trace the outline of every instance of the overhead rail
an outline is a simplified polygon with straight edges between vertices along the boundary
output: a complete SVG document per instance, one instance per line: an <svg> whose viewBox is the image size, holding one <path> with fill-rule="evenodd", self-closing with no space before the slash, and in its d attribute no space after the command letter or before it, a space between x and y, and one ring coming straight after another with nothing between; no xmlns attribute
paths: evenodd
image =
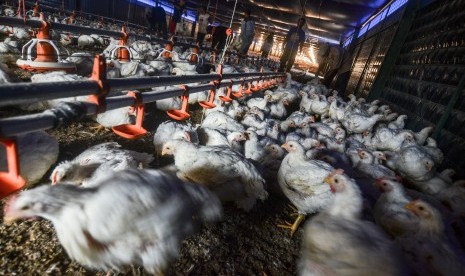
<svg viewBox="0 0 465 276"><path fill-rule="evenodd" d="M31 103L39 101L55 99L68 97L85 96L99 93L99 83L95 80L77 80L79 81L30 83L18 83L4 84L0 86L0 106L4 106ZM198 82L218 81L221 77L224 79L231 79L253 77L259 76L264 77L268 77L276 75L276 73L234 73L230 74L204 74L184 76L164 76L118 79L107 79L108 86L111 91L118 91L134 89L146 89L156 87L174 85L182 83L186 84Z"/></svg>
<svg viewBox="0 0 465 276"><path fill-rule="evenodd" d="M79 15L80 16L84 16L82 15L98 18L98 19L102 18L102 19L110 21L115 24L117 23L126 25L129 27L136 28L140 30L143 30L147 28L144 26L129 22L99 15L94 14L80 11L75 11L65 10L47 5L44 3L40 3L40 9L45 11L49 10L60 13L60 12L69 13L74 13ZM31 6L35 6L35 1L25 1L25 3ZM86 18L85 18L85 20L90 20ZM9 6L13 9L14 7Z"/></svg>
<svg viewBox="0 0 465 276"><path fill-rule="evenodd" d="M72 121L78 120L85 116L94 115L98 113L98 106L90 102L63 102L58 108L46 110L41 113L12 117L10 118L0 119L0 137L10 137L41 130L51 129L60 126L62 122L68 123ZM144 104L164 99L183 95L185 89L180 88L178 89L172 89L164 91L150 91L141 93L143 97L142 103ZM135 98L125 95L106 98L106 111L133 105ZM242 84L246 84L261 80L263 77L251 77L253 78L223 80L216 88L227 87L231 85ZM199 85L189 86L189 94L207 91L212 88L212 84ZM269 78L284 77L283 74L274 73L267 76ZM67 111L76 117L67 117L63 114ZM2 86L0 87L1 92Z"/></svg>
<svg viewBox="0 0 465 276"><path fill-rule="evenodd" d="M117 37L123 37L125 33L121 32L113 31L101 29L96 29L88 27L81 26L75 25L71 25L59 23L49 22L52 29L76 33L95 34L104 36ZM41 20L31 19L27 19L25 20L21 18L0 16L0 25L6 25L10 26L21 27L28 26L34 28L40 28L43 26L43 22ZM130 36L138 40L150 40L150 36L132 35Z"/></svg>

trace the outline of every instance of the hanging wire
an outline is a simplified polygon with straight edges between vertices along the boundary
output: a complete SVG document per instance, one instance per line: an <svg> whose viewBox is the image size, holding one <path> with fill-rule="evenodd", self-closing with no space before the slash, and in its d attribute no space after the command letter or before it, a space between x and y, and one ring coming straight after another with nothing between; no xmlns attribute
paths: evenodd
<svg viewBox="0 0 465 276"><path fill-rule="evenodd" d="M126 24L127 27L129 23L129 19L131 10L131 6L132 0L129 0L129 5L127 17Z"/></svg>
<svg viewBox="0 0 465 276"><path fill-rule="evenodd" d="M212 22L214 23L216 19L217 12L219 0L216 1L215 12L214 13Z"/></svg>
<svg viewBox="0 0 465 276"><path fill-rule="evenodd" d="M221 57L219 64L223 64L224 62L224 58L226 51L229 47L232 42L233 35L231 32L231 35L228 35ZM233 21L235 14L236 9L238 1L239 0L236 0L235 3L233 10L232 16L231 19L229 26L229 29L233 28L232 27Z"/></svg>

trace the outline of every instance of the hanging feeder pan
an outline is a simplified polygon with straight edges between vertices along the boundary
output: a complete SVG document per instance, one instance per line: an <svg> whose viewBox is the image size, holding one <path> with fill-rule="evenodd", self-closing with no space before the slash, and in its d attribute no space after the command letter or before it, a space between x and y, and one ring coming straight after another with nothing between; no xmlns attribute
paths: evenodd
<svg viewBox="0 0 465 276"><path fill-rule="evenodd" d="M137 92L138 93L131 91L127 94L135 99L135 103L134 107L137 109L136 122L135 124L125 124L112 127L113 132L120 136L124 138L134 140L132 139L137 139L147 134L147 130L142 127L143 120L144 114L144 106L142 101L142 97L141 93Z"/></svg>
<svg viewBox="0 0 465 276"><path fill-rule="evenodd" d="M190 114L188 112L188 94L189 96L188 90L189 90L188 86L184 85L181 86L185 91L183 95L181 95L182 105L181 109L178 109L170 110L166 112L168 116L175 120L182 121L187 119L190 118Z"/></svg>
<svg viewBox="0 0 465 276"><path fill-rule="evenodd" d="M215 90L216 89L210 89L209 94L209 100L207 101L199 101L199 105L207 109L211 109L216 107L216 104L214 104Z"/></svg>

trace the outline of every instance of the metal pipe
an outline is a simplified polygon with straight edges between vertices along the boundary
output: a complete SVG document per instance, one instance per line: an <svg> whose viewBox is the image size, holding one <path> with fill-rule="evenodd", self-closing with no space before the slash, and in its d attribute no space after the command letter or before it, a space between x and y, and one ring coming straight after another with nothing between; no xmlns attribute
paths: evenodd
<svg viewBox="0 0 465 276"><path fill-rule="evenodd" d="M0 85L0 106L4 106L22 104L46 100L56 99L69 97L82 96L99 93L99 87L96 81L88 80L77 80L79 81L65 82L55 82L33 83L16 83Z"/></svg>
<svg viewBox="0 0 465 276"><path fill-rule="evenodd" d="M4 106L22 104L40 101L70 97L91 95L99 93L99 87L96 81L90 80L79 80L81 81L61 82L27 83L19 83L0 85L0 96L1 94L0 106ZM162 86L175 85L182 83L187 84L197 82L215 81L220 78L220 74L199 74L201 75L179 76L162 76L139 78L115 79L107 79L110 91L116 91L140 89L145 89ZM231 74L224 74L222 79L231 79L251 77L257 76L262 77L279 76L279 74L273 73L235 73Z"/></svg>
<svg viewBox="0 0 465 276"><path fill-rule="evenodd" d="M101 29L97 29L86 27L75 25L71 25L51 22L50 25L51 25L51 29L65 31L77 33L92 34L115 37L122 37L125 35L121 32L119 32Z"/></svg>
<svg viewBox="0 0 465 276"><path fill-rule="evenodd" d="M118 37L118 38L123 36L123 33L121 32L112 31L100 29L95 29L87 27L57 23L49 22L52 29L77 33L96 34L105 36ZM0 25L7 25L11 26L20 27L28 26L34 28L41 28L43 25L41 20L30 19L26 20L21 18L11 17L6 17L0 16ZM149 39L145 37L145 40Z"/></svg>
<svg viewBox="0 0 465 276"><path fill-rule="evenodd" d="M55 117L51 114L37 113L39 114L33 114L14 117L2 119L0 121L0 137L10 137L27 133L37 131L49 129L54 127L55 123Z"/></svg>
<svg viewBox="0 0 465 276"><path fill-rule="evenodd" d="M263 77L269 77L269 76L278 74L279 75L284 75L283 73L269 72L263 72L265 73L259 72L255 72L253 73L234 73L224 74L222 75L223 79L239 78L250 77L262 76Z"/></svg>
<svg viewBox="0 0 465 276"><path fill-rule="evenodd" d="M29 20L25 20L21 18L13 17L8 17L0 16L0 25L5 25L10 26L21 27L28 26L34 28L41 28L43 25L42 21L38 20L31 19Z"/></svg>
<svg viewBox="0 0 465 276"><path fill-rule="evenodd" d="M45 111L44 112L35 114L25 115L2 119L0 119L0 137L10 137L36 131L54 128L56 124L56 117L49 112ZM143 103L149 103L158 100L182 95L184 93L184 89L170 89L172 90L160 91L143 92ZM134 104L134 98L125 95L119 96L109 97L106 99L107 109L108 110L129 106ZM196 85L188 88L190 93L195 93L208 90L213 86L210 84L205 84L201 85ZM87 107L87 116L97 114L97 106L92 103L85 103ZM226 87L231 84L230 80L224 80L218 87ZM253 78L248 78L243 81L248 82L259 80L260 76ZM242 79L232 79L233 84L242 82ZM280 76L280 74L275 74L275 76Z"/></svg>
<svg viewBox="0 0 465 276"><path fill-rule="evenodd" d="M176 85L182 83L187 83L210 81L218 80L221 76L218 74L198 74L200 75L178 76L161 76L141 78L114 79L108 79L108 83L112 91L117 90L139 89L172 85Z"/></svg>

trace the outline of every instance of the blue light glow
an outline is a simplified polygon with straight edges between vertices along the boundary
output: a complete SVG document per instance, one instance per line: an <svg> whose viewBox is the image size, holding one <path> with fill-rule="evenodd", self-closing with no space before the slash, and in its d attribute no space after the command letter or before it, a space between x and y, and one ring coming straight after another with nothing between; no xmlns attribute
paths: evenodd
<svg viewBox="0 0 465 276"><path fill-rule="evenodd" d="M367 24L363 27L362 28L359 33L358 36L359 37L360 37L367 32L369 27L370 23Z"/></svg>
<svg viewBox="0 0 465 276"><path fill-rule="evenodd" d="M389 8L389 13L386 15L388 16L397 10L409 1L407 0L397 0L391 4Z"/></svg>
<svg viewBox="0 0 465 276"><path fill-rule="evenodd" d="M173 14L173 7L161 1L159 1L159 5L162 6L166 13ZM137 0L137 2L139 2L149 6L155 7L155 1L151 0ZM182 17L192 22L196 21L195 20L195 17L188 14L187 16L182 15Z"/></svg>
<svg viewBox="0 0 465 276"><path fill-rule="evenodd" d="M366 22L364 28L363 26L359 33L357 37L360 37L387 17L407 3L408 0L397 0L393 2L380 13L370 20Z"/></svg>
<svg viewBox="0 0 465 276"><path fill-rule="evenodd" d="M344 41L343 46L345 48L351 43L353 39L353 35L352 35Z"/></svg>

